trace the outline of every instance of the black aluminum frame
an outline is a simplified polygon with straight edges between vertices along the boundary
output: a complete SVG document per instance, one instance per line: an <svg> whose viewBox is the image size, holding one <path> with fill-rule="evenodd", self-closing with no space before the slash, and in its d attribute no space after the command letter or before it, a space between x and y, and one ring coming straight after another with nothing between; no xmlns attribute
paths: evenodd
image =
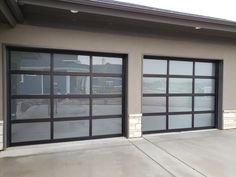
<svg viewBox="0 0 236 177"><path fill-rule="evenodd" d="M51 49L45 48L41 48L21 47L7 46L7 62L6 60L7 67L7 130L7 146L12 146L27 145L36 144L51 143L71 141L104 138L126 136L127 129L126 124L127 108L127 64L128 54L120 54L99 52L77 51L73 50ZM50 76L50 93L47 95L11 95L11 74L31 74L46 75ZM32 119L11 120L11 99L21 99L35 99L40 98L44 99L46 98L50 100L50 118ZM10 59L11 61L10 51L40 52L50 54L50 71L32 71L12 70L11 72L10 65ZM35 122L50 122L50 139L44 140L21 142L12 143L11 139L11 125L19 123L32 123ZM53 80L55 75L69 76L89 76L90 82L90 93L82 95L54 95L54 89ZM89 116L79 117L72 117L54 118L54 98L89 98ZM61 54L84 55L88 55L90 58L89 72L85 73L76 72L67 72L53 71L53 66L54 62L53 55L56 54ZM54 139L54 122L63 121L72 121L75 120L89 120L89 136L74 138L66 138ZM93 95L92 90L92 81L94 76L99 77L118 77L122 79L122 94L103 94ZM92 98L121 98L121 103L122 115L106 115L92 116ZM102 73L94 73L92 70L92 56L117 57L122 58L122 74ZM107 118L121 118L122 125L121 130L122 130L121 134L97 135L92 135L92 119L105 119Z"/></svg>
<svg viewBox="0 0 236 177"><path fill-rule="evenodd" d="M143 116L159 116L161 115L166 116L166 129L162 130L143 131L144 134L158 133L169 132L173 132L184 131L195 130L212 129L218 127L219 125L218 118L219 120L219 109L220 107L218 102L218 98L219 92L218 94L219 78L219 66L220 60L198 59L192 58L176 57L160 56L156 56L144 55L143 60L148 59L159 60L163 60L167 61L167 74L143 74L143 78L150 77L158 78L159 77L166 78L166 93L160 94L146 94L142 92L142 97L166 97L166 111L164 112L150 113L143 113ZM176 96L174 97L181 96L187 96L192 97L192 111L178 112L169 112L169 97L171 96ZM184 78L182 79L191 78L192 80L192 93L169 93L169 79L171 78ZM170 75L170 61L186 61L193 62L193 71L192 75ZM169 115L183 115L185 114L191 114L192 116L192 126L191 128L169 129ZM194 111L194 97L196 96L214 96L215 98L215 105L214 110L204 111ZM195 79L214 79L215 81L215 92L213 93L195 93ZM207 113L213 113L215 116L215 125L213 126L198 127L194 127L194 115L197 114L202 114ZM215 76L196 76L195 73L195 63L197 62L214 63L215 65Z"/></svg>

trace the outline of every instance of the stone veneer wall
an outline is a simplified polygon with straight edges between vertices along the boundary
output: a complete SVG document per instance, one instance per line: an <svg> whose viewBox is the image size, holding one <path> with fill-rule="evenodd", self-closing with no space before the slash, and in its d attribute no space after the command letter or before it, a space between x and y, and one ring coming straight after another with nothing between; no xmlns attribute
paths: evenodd
<svg viewBox="0 0 236 177"><path fill-rule="evenodd" d="M142 129L141 125L142 127L141 122L142 114L131 114L129 115L128 124L128 138L137 138L142 136Z"/></svg>
<svg viewBox="0 0 236 177"><path fill-rule="evenodd" d="M0 151L3 150L3 121L0 121Z"/></svg>
<svg viewBox="0 0 236 177"><path fill-rule="evenodd" d="M232 129L236 128L236 110L224 110L223 115L223 129Z"/></svg>

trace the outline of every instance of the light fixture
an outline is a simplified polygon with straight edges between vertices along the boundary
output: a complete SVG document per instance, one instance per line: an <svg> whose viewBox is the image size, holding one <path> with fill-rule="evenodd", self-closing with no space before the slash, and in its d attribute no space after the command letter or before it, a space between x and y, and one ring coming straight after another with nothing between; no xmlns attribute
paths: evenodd
<svg viewBox="0 0 236 177"><path fill-rule="evenodd" d="M197 30L201 29L201 27L195 27L196 31Z"/></svg>
<svg viewBox="0 0 236 177"><path fill-rule="evenodd" d="M75 13L73 14L80 12L77 10L70 10L71 13Z"/></svg>

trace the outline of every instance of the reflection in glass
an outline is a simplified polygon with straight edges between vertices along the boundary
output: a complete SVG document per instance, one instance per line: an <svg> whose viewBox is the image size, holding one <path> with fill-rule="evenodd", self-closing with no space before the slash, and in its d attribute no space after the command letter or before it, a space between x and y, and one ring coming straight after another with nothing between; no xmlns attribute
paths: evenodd
<svg viewBox="0 0 236 177"><path fill-rule="evenodd" d="M80 137L89 136L89 120L80 120L76 121L62 121L54 122L54 138L58 139L61 138L71 138Z"/></svg>
<svg viewBox="0 0 236 177"><path fill-rule="evenodd" d="M90 58L89 56L83 55L79 55L61 54L54 54L54 71L69 72L85 72L85 73L89 72Z"/></svg>
<svg viewBox="0 0 236 177"><path fill-rule="evenodd" d="M71 94L89 94L90 90L90 80L88 76L54 76L54 94L58 95Z"/></svg>
<svg viewBox="0 0 236 177"><path fill-rule="evenodd" d="M166 116L145 116L143 117L142 118L142 131L150 131L165 130L166 128Z"/></svg>
<svg viewBox="0 0 236 177"><path fill-rule="evenodd" d="M166 112L166 97L143 97L142 102L142 112L145 113L151 113Z"/></svg>
<svg viewBox="0 0 236 177"><path fill-rule="evenodd" d="M175 78L170 78L169 81L169 93L192 93L192 79Z"/></svg>
<svg viewBox="0 0 236 177"><path fill-rule="evenodd" d="M195 79L195 93L215 93L215 80L213 79Z"/></svg>
<svg viewBox="0 0 236 177"><path fill-rule="evenodd" d="M214 110L215 104L215 97L213 96L195 96L195 100L194 109L196 111L209 111Z"/></svg>
<svg viewBox="0 0 236 177"><path fill-rule="evenodd" d="M144 59L143 62L143 74L167 74L167 62L166 60L162 60L148 59Z"/></svg>
<svg viewBox="0 0 236 177"><path fill-rule="evenodd" d="M121 115L122 113L122 99L120 98L94 98L92 102L93 103L92 110L93 115Z"/></svg>
<svg viewBox="0 0 236 177"><path fill-rule="evenodd" d="M175 129L190 128L192 127L192 115L190 114L186 115L169 115L169 129Z"/></svg>
<svg viewBox="0 0 236 177"><path fill-rule="evenodd" d="M170 74L173 75L192 75L193 73L193 62L185 61L170 61Z"/></svg>
<svg viewBox="0 0 236 177"><path fill-rule="evenodd" d="M80 99L74 98L67 98L63 99L54 99L54 116L55 118L66 117L78 117L89 116L89 99L85 98L78 98Z"/></svg>
<svg viewBox="0 0 236 177"><path fill-rule="evenodd" d="M48 99L12 99L11 102L11 120L25 119L29 119L46 118L50 118L50 100Z"/></svg>
<svg viewBox="0 0 236 177"><path fill-rule="evenodd" d="M179 97L179 96L177 97L169 97L169 112L183 112L192 111L192 97L181 97L183 96Z"/></svg>
<svg viewBox="0 0 236 177"><path fill-rule="evenodd" d="M122 132L121 127L122 129L122 122L121 118L113 118L111 119L93 119L92 122L92 127L93 127L92 131L92 135L106 135L117 134L121 134Z"/></svg>
<svg viewBox="0 0 236 177"><path fill-rule="evenodd" d="M12 124L11 131L11 140L13 143L20 142L34 141L45 140L49 140L50 138L50 122L43 122L39 123L24 123Z"/></svg>
<svg viewBox="0 0 236 177"><path fill-rule="evenodd" d="M10 60L11 70L24 70L41 71L49 71L50 67L50 54L46 53L25 52L22 51L11 51L10 54L11 59Z"/></svg>
<svg viewBox="0 0 236 177"><path fill-rule="evenodd" d="M121 94L122 92L122 78L118 77L93 77L93 85L92 90L93 88L93 94Z"/></svg>
<svg viewBox="0 0 236 177"><path fill-rule="evenodd" d="M11 77L11 94L14 95L42 95L49 94L50 92L50 76L46 75L38 75L20 74L12 74Z"/></svg>
<svg viewBox="0 0 236 177"><path fill-rule="evenodd" d="M148 77L144 77L143 80L143 92L144 94L151 93L166 93L166 78L158 78Z"/></svg>
<svg viewBox="0 0 236 177"><path fill-rule="evenodd" d="M200 62L196 62L195 65L195 75L198 76L215 76L215 64L213 63Z"/></svg>
<svg viewBox="0 0 236 177"><path fill-rule="evenodd" d="M94 56L92 57L93 59L93 72L96 73L112 73L121 74L122 72L122 58L110 57Z"/></svg>
<svg viewBox="0 0 236 177"><path fill-rule="evenodd" d="M208 113L206 114L195 114L194 117L194 127L213 127L215 124L215 114Z"/></svg>

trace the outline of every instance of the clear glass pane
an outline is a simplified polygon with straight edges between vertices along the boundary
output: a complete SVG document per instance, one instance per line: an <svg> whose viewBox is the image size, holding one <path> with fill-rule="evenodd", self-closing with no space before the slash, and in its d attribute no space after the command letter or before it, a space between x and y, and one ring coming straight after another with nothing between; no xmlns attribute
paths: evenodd
<svg viewBox="0 0 236 177"><path fill-rule="evenodd" d="M192 115L188 114L189 115L169 115L169 129L175 129L190 128L192 127Z"/></svg>
<svg viewBox="0 0 236 177"><path fill-rule="evenodd" d="M122 72L122 58L111 57L93 56L93 72L96 73L114 73L121 74Z"/></svg>
<svg viewBox="0 0 236 177"><path fill-rule="evenodd" d="M117 134L121 134L122 132L122 119L120 118L114 118L110 119L93 119L92 122L92 135L106 135Z"/></svg>
<svg viewBox="0 0 236 177"><path fill-rule="evenodd" d="M94 98L93 101L93 105L92 109L93 115L118 115L122 114L122 99L120 98Z"/></svg>
<svg viewBox="0 0 236 177"><path fill-rule="evenodd" d="M27 52L19 51L11 51L10 54L11 59L10 60L10 65L11 70L29 70L36 71L34 70L41 71L46 71L50 70L50 54L46 53Z"/></svg>
<svg viewBox="0 0 236 177"><path fill-rule="evenodd" d="M143 91L144 95L146 93L166 93L166 78L158 78L148 77L144 77L143 80Z"/></svg>
<svg viewBox="0 0 236 177"><path fill-rule="evenodd" d="M143 117L142 118L142 131L150 131L165 130L166 128L166 116L145 116Z"/></svg>
<svg viewBox="0 0 236 177"><path fill-rule="evenodd" d="M196 62L195 65L195 75L200 76L215 76L215 64L213 63L200 62Z"/></svg>
<svg viewBox="0 0 236 177"><path fill-rule="evenodd" d="M11 102L11 118L12 120L25 119L29 119L46 118L50 118L50 100L48 99L12 99Z"/></svg>
<svg viewBox="0 0 236 177"><path fill-rule="evenodd" d="M69 72L85 72L85 73L89 72L90 64L90 57L85 55L79 55L61 54L54 54L54 71Z"/></svg>
<svg viewBox="0 0 236 177"><path fill-rule="evenodd" d="M40 123L24 123L12 124L11 131L11 140L13 143L20 142L34 141L45 140L49 140L50 138L50 122L44 122Z"/></svg>
<svg viewBox="0 0 236 177"><path fill-rule="evenodd" d="M185 61L170 61L170 74L173 75L192 75L193 73L193 62Z"/></svg>
<svg viewBox="0 0 236 177"><path fill-rule="evenodd" d="M166 97L143 97L142 102L142 112L145 113L153 113L166 112Z"/></svg>
<svg viewBox="0 0 236 177"><path fill-rule="evenodd" d="M194 110L197 111L209 111L214 110L215 104L215 97L213 96L196 96L195 99Z"/></svg>
<svg viewBox="0 0 236 177"><path fill-rule="evenodd" d="M214 114L208 113L210 114L195 114L194 117L194 127L211 127L209 126L213 127L215 124L215 114Z"/></svg>
<svg viewBox="0 0 236 177"><path fill-rule="evenodd" d="M59 95L76 94L89 94L90 92L90 80L88 76L54 76L54 94Z"/></svg>
<svg viewBox="0 0 236 177"><path fill-rule="evenodd" d="M169 97L169 112L185 112L192 111L192 97Z"/></svg>
<svg viewBox="0 0 236 177"><path fill-rule="evenodd" d="M50 76L44 75L37 75L19 74L12 74L11 77L11 94L14 95L46 95L50 93Z"/></svg>
<svg viewBox="0 0 236 177"><path fill-rule="evenodd" d="M54 116L55 118L66 117L78 117L89 116L89 99L85 98L78 99L76 98L66 98L64 99L54 99Z"/></svg>
<svg viewBox="0 0 236 177"><path fill-rule="evenodd" d="M195 79L195 93L215 93L215 80L213 79Z"/></svg>
<svg viewBox="0 0 236 177"><path fill-rule="evenodd" d="M192 79L175 78L170 78L169 81L169 93L192 93Z"/></svg>
<svg viewBox="0 0 236 177"><path fill-rule="evenodd" d="M92 90L93 88L93 94L121 94L122 92L122 78L118 77L93 77L93 85Z"/></svg>
<svg viewBox="0 0 236 177"><path fill-rule="evenodd" d="M144 59L143 62L143 74L167 74L167 62L166 60L162 60L148 59Z"/></svg>
<svg viewBox="0 0 236 177"><path fill-rule="evenodd" d="M89 120L80 120L76 121L64 121L54 122L54 137L55 139L64 138L71 138L80 137L89 136Z"/></svg>

